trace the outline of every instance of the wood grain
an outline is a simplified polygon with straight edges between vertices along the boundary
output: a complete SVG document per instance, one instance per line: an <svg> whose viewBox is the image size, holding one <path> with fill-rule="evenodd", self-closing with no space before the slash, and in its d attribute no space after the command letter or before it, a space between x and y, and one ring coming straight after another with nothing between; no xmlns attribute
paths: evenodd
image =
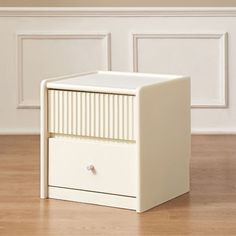
<svg viewBox="0 0 236 236"><path fill-rule="evenodd" d="M17 235L21 236L42 235L77 235L125 235L129 236L136 235L172 235L176 236L181 235L211 236L236 235L236 136L192 136L191 182L191 192L166 203L147 212L140 214L133 211L100 206L55 200L39 200L39 136L0 136L0 235L7 236Z"/></svg>

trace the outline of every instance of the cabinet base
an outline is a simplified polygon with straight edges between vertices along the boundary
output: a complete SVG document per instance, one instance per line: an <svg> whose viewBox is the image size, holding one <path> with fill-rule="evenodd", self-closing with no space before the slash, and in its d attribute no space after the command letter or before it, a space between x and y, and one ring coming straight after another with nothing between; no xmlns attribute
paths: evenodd
<svg viewBox="0 0 236 236"><path fill-rule="evenodd" d="M48 189L48 197L56 199L73 201L93 204L109 206L113 207L129 209L134 210L136 210L136 204L137 206L136 198L134 197L116 195L103 193L93 192L80 190L63 188L59 187L55 187L49 186Z"/></svg>

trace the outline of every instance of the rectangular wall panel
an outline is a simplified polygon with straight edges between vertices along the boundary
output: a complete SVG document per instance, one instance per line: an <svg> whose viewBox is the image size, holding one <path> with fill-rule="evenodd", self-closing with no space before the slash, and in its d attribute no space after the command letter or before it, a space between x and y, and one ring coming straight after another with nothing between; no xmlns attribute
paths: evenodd
<svg viewBox="0 0 236 236"><path fill-rule="evenodd" d="M111 139L133 141L135 140L134 133L134 103L135 101L134 96L130 95L108 94L88 92L67 91L59 90L48 90L48 101L49 123L48 131L53 134L74 135L89 137L91 137Z"/></svg>
<svg viewBox="0 0 236 236"><path fill-rule="evenodd" d="M24 31L26 32L17 33L18 63L18 108L25 109L35 109L39 108L39 92L38 88L42 80L51 77L76 73L83 71L87 71L101 69L110 70L110 54L109 33L90 33L92 32L84 33L73 32L65 33L52 33L44 32L36 33L29 31ZM93 60L87 60L87 58L93 58Z"/></svg>
<svg viewBox="0 0 236 236"><path fill-rule="evenodd" d="M227 75L226 71L227 67L227 62L226 58L227 52L227 32L193 33L186 32L164 33L152 32L154 33L137 33L133 34L133 41L134 47L133 56L134 64L133 62L135 72L148 72L166 74L185 74L191 76L191 105L195 108L223 108L227 106L227 100L228 96L226 87Z"/></svg>

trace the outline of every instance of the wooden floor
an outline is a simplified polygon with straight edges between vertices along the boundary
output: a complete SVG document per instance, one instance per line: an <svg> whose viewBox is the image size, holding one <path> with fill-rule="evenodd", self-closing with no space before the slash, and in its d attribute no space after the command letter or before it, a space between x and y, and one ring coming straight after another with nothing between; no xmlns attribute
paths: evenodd
<svg viewBox="0 0 236 236"><path fill-rule="evenodd" d="M39 200L39 136L0 136L0 235L5 236L18 235L16 236L53 235L57 236L64 235L102 235L121 236L144 235L182 235L202 235L211 236L236 235L236 136L192 136L191 182L191 192L142 214L132 211L92 205L55 200Z"/></svg>

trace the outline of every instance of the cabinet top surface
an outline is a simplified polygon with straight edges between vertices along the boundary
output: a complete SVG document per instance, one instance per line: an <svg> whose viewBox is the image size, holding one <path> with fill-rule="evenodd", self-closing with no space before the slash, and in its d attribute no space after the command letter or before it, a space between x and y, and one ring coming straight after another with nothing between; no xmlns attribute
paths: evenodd
<svg viewBox="0 0 236 236"><path fill-rule="evenodd" d="M61 89L76 90L106 92L121 92L129 94L134 94L139 89L143 87L148 85L152 85L165 82L176 79L183 78L183 76L175 75L165 75L153 74L135 73L117 72L101 71L96 72L90 72L92 73L74 75L63 77L47 82L47 88Z"/></svg>

